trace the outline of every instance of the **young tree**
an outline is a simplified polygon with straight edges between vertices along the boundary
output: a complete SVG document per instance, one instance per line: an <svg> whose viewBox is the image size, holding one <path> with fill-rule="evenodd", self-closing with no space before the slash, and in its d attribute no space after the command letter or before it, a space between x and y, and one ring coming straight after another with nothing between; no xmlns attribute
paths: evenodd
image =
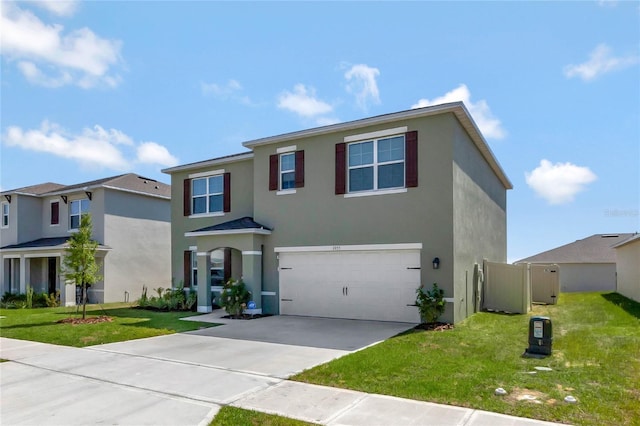
<svg viewBox="0 0 640 426"><path fill-rule="evenodd" d="M64 259L63 268L65 279L73 282L82 289L82 306L83 304L82 318L86 319L87 286L93 284L101 278L98 274L98 266L95 259L95 254L97 249L98 243L92 240L92 224L90 215L86 214L81 216L81 223L77 232L73 234L69 241L69 247L65 249L66 253Z"/></svg>

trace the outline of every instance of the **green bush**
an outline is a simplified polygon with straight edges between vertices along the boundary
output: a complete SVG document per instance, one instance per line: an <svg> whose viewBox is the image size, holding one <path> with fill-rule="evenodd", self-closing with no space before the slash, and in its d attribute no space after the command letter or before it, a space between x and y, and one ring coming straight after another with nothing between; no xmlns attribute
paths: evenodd
<svg viewBox="0 0 640 426"><path fill-rule="evenodd" d="M195 305L197 300L197 295L195 291L190 288L188 296L185 296L184 286L181 282L178 287L165 289L161 287L154 289L158 295L149 297L147 295L147 287L143 286L142 294L138 302L138 306L141 308L164 311L191 311Z"/></svg>
<svg viewBox="0 0 640 426"><path fill-rule="evenodd" d="M434 282L431 290L425 291L423 285L420 286L417 291L417 295L416 304L419 308L421 320L425 323L434 323L445 310L444 291L438 287Z"/></svg>
<svg viewBox="0 0 640 426"><path fill-rule="evenodd" d="M251 297L251 292L248 291L242 279L239 280L231 279L224 285L220 298L221 305L230 316L236 317L241 315L246 307Z"/></svg>

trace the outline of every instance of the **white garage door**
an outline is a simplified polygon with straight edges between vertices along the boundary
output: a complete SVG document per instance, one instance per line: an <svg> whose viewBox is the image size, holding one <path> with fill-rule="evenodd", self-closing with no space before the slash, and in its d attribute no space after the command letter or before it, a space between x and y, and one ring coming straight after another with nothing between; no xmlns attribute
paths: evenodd
<svg viewBox="0 0 640 426"><path fill-rule="evenodd" d="M279 253L280 314L285 315L318 316L322 317L407 322L419 322L418 309L414 305L416 298L416 290L420 284L420 249L392 249L358 250L356 245L345 250L345 245L337 251L313 251L308 247L303 251L296 252L291 247Z"/></svg>

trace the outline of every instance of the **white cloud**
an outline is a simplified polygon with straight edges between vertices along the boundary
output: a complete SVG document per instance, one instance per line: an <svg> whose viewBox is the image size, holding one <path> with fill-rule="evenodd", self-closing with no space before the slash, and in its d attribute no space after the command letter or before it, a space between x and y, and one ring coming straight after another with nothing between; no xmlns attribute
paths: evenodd
<svg viewBox="0 0 640 426"><path fill-rule="evenodd" d="M475 102L471 102L471 95L469 89L465 84L461 84L460 86L442 96L432 100L426 99L421 99L415 104L411 106L412 109L447 103L462 101L463 102L484 136L488 138L497 139L501 139L506 136L506 132L502 126L500 120L494 117L486 101L482 100Z"/></svg>
<svg viewBox="0 0 640 426"><path fill-rule="evenodd" d="M344 75L348 82L347 87L347 91L350 93L355 94L357 103L359 107L365 110L367 109L370 103L379 104L380 102L379 90L377 85L376 78L380 75L380 71L376 68L370 67L364 64L358 64L351 67Z"/></svg>
<svg viewBox="0 0 640 426"><path fill-rule="evenodd" d="M10 126L2 137L4 145L32 151L46 153L75 161L86 167L96 167L123 171L131 168L134 161L169 166L177 164L177 159L171 155L165 147L153 142L146 142L136 145L132 138L121 131L116 129L105 129L98 125L91 128L84 128L80 134L69 133L57 124L45 120L38 129L24 130L17 126ZM134 160L127 159L136 157Z"/></svg>
<svg viewBox="0 0 640 426"><path fill-rule="evenodd" d="M30 11L21 8L11 2L2 2L0 20L1 54L12 60L17 60L19 69L31 83L51 87L58 87L62 85L75 84L83 88L102 86L115 87L120 83L120 77L112 72L112 68L121 62L120 52L122 44L119 40L110 40L99 37L88 28L82 28L65 33L62 24L45 24ZM53 77L47 75L42 71L45 66L47 71L52 70ZM59 6L51 6L50 2L43 2L50 8ZM65 8L61 8L59 13L64 13Z"/></svg>
<svg viewBox="0 0 640 426"><path fill-rule="evenodd" d="M211 94L222 97L227 97L232 94L238 91L242 90L242 85L237 81L231 78L225 85L221 85L214 83L202 83L201 87L203 94Z"/></svg>
<svg viewBox="0 0 640 426"><path fill-rule="evenodd" d="M545 199L551 204L563 204L573 201L576 194L584 190L587 185L597 179L597 176L587 167L578 166L570 163L558 163L552 164L549 160L543 159L538 167L531 171L525 173L526 183L541 197Z"/></svg>
<svg viewBox="0 0 640 426"><path fill-rule="evenodd" d="M608 45L601 43L595 47L593 51L589 54L589 59L585 62L577 65L571 64L564 67L564 73L567 78L579 77L584 81L590 81L602 75L629 67L640 62L640 56L631 54L626 56L613 56L611 49Z"/></svg>
<svg viewBox="0 0 640 426"><path fill-rule="evenodd" d="M315 89L311 87L307 88L302 84L295 84L293 92L286 91L281 94L278 99L278 108L285 109L304 117L311 118L327 114L333 112L333 107L327 103L316 98Z"/></svg>
<svg viewBox="0 0 640 426"><path fill-rule="evenodd" d="M174 166L178 164L178 159L169 153L167 148L154 142L144 142L139 145L137 149L137 161L142 163L157 164L168 167Z"/></svg>
<svg viewBox="0 0 640 426"><path fill-rule="evenodd" d="M30 2L46 10L59 16L72 16L76 10L79 2L76 0L31 0Z"/></svg>

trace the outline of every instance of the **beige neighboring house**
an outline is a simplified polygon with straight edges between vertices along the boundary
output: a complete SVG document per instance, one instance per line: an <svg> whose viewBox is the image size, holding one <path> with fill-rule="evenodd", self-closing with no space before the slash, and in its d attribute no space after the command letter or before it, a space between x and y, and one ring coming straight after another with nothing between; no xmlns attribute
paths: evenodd
<svg viewBox="0 0 640 426"><path fill-rule="evenodd" d="M61 270L62 260L70 237L78 229L82 214L91 213L93 225L92 236L99 244L96 256L103 279L90 287L88 294L90 303L101 303L134 300L140 296L143 285L169 287L171 283L170 252L170 186L166 184L134 174L123 175L72 185L47 183L0 192L0 275L2 292L25 293L28 285L36 291L50 293L60 290L63 304L70 305L76 303L74 285L65 285Z"/></svg>
<svg viewBox="0 0 640 426"><path fill-rule="evenodd" d="M614 246L616 252L617 284L617 292L640 303L640 234L634 234L633 236L619 243Z"/></svg>
<svg viewBox="0 0 640 426"><path fill-rule="evenodd" d="M512 186L463 103L457 102L377 116L248 141L242 145L249 150L239 154L182 165L163 170L172 176L172 277L198 289L198 311L212 311L212 297L219 293L224 280L242 277L252 293L257 313L377 320L419 322L419 314L415 304L417 287L424 284L429 290L435 281L444 290L447 303L443 321L458 322L475 312L478 292L474 270L484 259L506 262L506 193Z"/></svg>
<svg viewBox="0 0 640 426"><path fill-rule="evenodd" d="M560 292L569 292L616 291L616 250L614 246L626 240L634 234L628 233L619 234L597 234L520 260L514 263L549 264L558 264L560 271Z"/></svg>

